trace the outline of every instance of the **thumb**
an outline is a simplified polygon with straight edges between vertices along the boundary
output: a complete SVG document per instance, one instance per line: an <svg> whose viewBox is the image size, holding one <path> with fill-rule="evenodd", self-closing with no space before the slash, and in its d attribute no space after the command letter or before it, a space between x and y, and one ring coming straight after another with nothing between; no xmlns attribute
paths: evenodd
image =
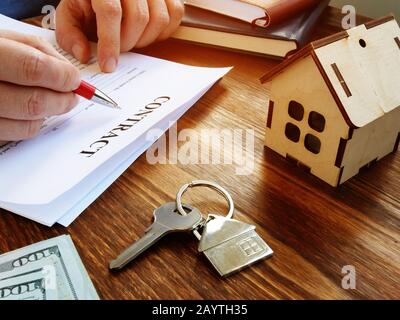
<svg viewBox="0 0 400 320"><path fill-rule="evenodd" d="M73 16L72 12L68 8L64 6L62 1L56 12L56 35L57 41L61 48L71 54L82 63L87 63L90 58L91 54L91 49L89 41L87 37L82 30L81 23L77 17Z"/></svg>

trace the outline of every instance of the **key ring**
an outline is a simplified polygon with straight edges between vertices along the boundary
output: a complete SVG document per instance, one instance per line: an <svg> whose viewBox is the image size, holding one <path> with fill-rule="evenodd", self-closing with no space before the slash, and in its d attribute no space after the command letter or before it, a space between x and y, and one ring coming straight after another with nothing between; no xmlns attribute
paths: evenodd
<svg viewBox="0 0 400 320"><path fill-rule="evenodd" d="M226 218L230 220L233 216L234 210L234 205L233 200L231 196L227 190L221 186L213 182L208 181L204 180L196 180L182 186L178 192L176 196L176 203L177 209L181 215L187 215L187 214L183 208L182 203L182 197L185 192L190 188L202 186L204 187L208 187L216 191L222 195L227 201L229 206L229 210L227 215Z"/></svg>

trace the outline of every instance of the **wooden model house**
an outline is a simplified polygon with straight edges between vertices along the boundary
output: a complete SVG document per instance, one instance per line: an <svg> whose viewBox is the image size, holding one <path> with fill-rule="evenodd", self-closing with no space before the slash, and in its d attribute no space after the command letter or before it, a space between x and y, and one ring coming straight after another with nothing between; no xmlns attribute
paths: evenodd
<svg viewBox="0 0 400 320"><path fill-rule="evenodd" d="M309 169L311 173L333 186L337 186L357 174L361 168L373 163L398 149L400 125L400 28L394 17L391 16L359 26L312 43L308 46L292 56L265 75L260 81L267 84L270 95L270 103L267 119L266 146L283 156Z"/></svg>

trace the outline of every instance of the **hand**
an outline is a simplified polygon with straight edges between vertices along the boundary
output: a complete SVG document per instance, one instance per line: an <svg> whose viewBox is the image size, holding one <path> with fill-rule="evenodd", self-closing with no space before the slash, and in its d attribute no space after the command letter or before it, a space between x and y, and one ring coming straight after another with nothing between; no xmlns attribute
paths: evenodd
<svg viewBox="0 0 400 320"><path fill-rule="evenodd" d="M117 65L120 52L127 52L135 48L144 47L154 42L167 39L178 27L184 12L184 7L181 0L62 0L57 8L56 23L56 33L58 42L61 47L83 63L89 60L91 53L89 41L98 39L98 61L103 72L113 72Z"/></svg>
<svg viewBox="0 0 400 320"><path fill-rule="evenodd" d="M0 61L4 61L0 65L0 145L7 141L16 141L31 138L37 135L45 118L51 116L68 112L77 104L78 98L71 92L80 86L80 75L78 70L55 50L51 45L44 40L37 37L31 37L13 32L0 30Z"/></svg>

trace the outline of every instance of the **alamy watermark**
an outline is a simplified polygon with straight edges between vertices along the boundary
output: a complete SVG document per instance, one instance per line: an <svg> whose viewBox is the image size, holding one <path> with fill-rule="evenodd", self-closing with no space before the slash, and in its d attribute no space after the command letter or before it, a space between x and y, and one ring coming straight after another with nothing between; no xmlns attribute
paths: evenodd
<svg viewBox="0 0 400 320"><path fill-rule="evenodd" d="M357 20L356 13L356 8L352 5L346 5L342 7L342 14L344 15L342 19L342 28L345 30L347 30L356 26L356 18Z"/></svg>
<svg viewBox="0 0 400 320"><path fill-rule="evenodd" d="M48 29L55 30L56 26L56 9L54 6L50 5L46 5L42 8L41 13L45 15L42 19L42 27L46 29Z"/></svg>
<svg viewBox="0 0 400 320"><path fill-rule="evenodd" d="M347 5L343 6L341 11L343 15L342 22L342 28L345 30L352 28L356 26L356 8L352 5ZM55 30L56 26L56 8L51 5L45 5L42 9L41 14L45 15L42 20L42 26L43 28Z"/></svg>
<svg viewBox="0 0 400 320"><path fill-rule="evenodd" d="M42 272L45 282L45 288L49 290L56 290L57 288L57 283L56 270L54 266L52 265L47 265L43 267L41 272Z"/></svg>
<svg viewBox="0 0 400 320"><path fill-rule="evenodd" d="M159 139L146 151L146 158L149 164L174 164L193 165L197 164L206 165L218 165L222 164L235 166L235 173L238 175L248 175L252 173L254 169L254 129L202 129L198 130L190 129L184 129L178 132L176 123L170 123L170 128L168 138L162 129L153 129L148 132L146 137L146 141L153 141Z"/></svg>
<svg viewBox="0 0 400 320"><path fill-rule="evenodd" d="M352 265L347 265L342 268L341 273L344 275L342 279L341 285L343 289L348 290L355 290L356 288L356 268Z"/></svg>

